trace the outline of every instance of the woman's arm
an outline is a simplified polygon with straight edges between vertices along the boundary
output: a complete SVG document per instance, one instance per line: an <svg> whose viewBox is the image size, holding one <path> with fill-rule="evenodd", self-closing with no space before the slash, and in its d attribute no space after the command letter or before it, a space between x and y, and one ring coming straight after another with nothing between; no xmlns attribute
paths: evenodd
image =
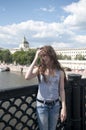
<svg viewBox="0 0 86 130"><path fill-rule="evenodd" d="M60 85L60 91L61 103L62 105L60 117L62 122L66 119L66 106L65 95L64 82L64 72L62 70L61 72Z"/></svg>
<svg viewBox="0 0 86 130"><path fill-rule="evenodd" d="M25 75L25 79L29 79L33 78L37 76L38 68L38 67L34 65L36 64L40 51L42 50L38 49L36 53L35 57L32 63L29 67Z"/></svg>

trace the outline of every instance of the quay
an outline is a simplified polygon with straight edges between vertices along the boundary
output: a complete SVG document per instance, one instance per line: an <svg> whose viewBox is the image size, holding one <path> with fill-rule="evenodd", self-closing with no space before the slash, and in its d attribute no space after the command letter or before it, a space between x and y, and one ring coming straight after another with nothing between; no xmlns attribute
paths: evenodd
<svg viewBox="0 0 86 130"><path fill-rule="evenodd" d="M26 71L28 67L26 65L24 66L25 65L20 65L8 64L0 64L0 68L4 68L7 67L11 70L9 71L18 72L26 72Z"/></svg>
<svg viewBox="0 0 86 130"><path fill-rule="evenodd" d="M61 62L62 67L66 67L71 69L71 71L67 71L66 69L65 73L66 71L66 75L73 73L77 74L81 74L83 79L84 78L86 77L86 62L84 59L83 61L77 60L59 60L60 64ZM28 68L28 66L27 65L23 65L9 64L0 64L0 67L9 67L10 69L10 71L19 72L24 72L25 73Z"/></svg>

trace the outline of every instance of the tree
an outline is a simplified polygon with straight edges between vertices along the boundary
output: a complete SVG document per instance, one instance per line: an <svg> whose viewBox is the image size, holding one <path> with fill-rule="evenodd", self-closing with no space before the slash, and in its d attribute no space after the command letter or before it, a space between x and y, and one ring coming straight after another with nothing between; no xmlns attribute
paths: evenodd
<svg viewBox="0 0 86 130"><path fill-rule="evenodd" d="M15 52L12 56L13 56L13 61L16 61L17 64L26 65L32 64L30 63L32 62L36 52L36 49L30 49L27 51L23 51L23 50Z"/></svg>
<svg viewBox="0 0 86 130"><path fill-rule="evenodd" d="M75 60L85 60L85 57L80 54L77 54L75 58Z"/></svg>
<svg viewBox="0 0 86 130"><path fill-rule="evenodd" d="M5 50L1 50L0 53L0 60L6 62L7 63L11 63L12 61L12 56L9 50L7 49Z"/></svg>
<svg viewBox="0 0 86 130"><path fill-rule="evenodd" d="M57 58L61 60L62 59L63 60L68 59L66 60L71 60L71 56L69 56L60 54L56 56L58 57Z"/></svg>

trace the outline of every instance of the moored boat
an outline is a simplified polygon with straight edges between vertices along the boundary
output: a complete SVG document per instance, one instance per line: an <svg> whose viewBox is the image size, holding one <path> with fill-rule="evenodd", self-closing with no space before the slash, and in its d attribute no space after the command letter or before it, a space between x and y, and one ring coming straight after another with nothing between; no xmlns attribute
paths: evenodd
<svg viewBox="0 0 86 130"><path fill-rule="evenodd" d="M0 70L0 72L10 71L10 68L8 67L1 67Z"/></svg>

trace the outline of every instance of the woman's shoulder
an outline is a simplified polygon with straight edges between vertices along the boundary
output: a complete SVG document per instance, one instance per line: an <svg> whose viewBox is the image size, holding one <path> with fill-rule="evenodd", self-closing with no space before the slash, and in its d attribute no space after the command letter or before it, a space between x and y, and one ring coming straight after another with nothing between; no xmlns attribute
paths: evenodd
<svg viewBox="0 0 86 130"><path fill-rule="evenodd" d="M65 71L61 70L60 73L60 77L64 79L65 83L67 81L66 76L66 75Z"/></svg>
<svg viewBox="0 0 86 130"><path fill-rule="evenodd" d="M57 68L56 72L63 73L65 72L62 70L58 70Z"/></svg>
<svg viewBox="0 0 86 130"><path fill-rule="evenodd" d="M58 71L60 76L64 76L65 74L63 70L57 70L57 74L58 73Z"/></svg>

